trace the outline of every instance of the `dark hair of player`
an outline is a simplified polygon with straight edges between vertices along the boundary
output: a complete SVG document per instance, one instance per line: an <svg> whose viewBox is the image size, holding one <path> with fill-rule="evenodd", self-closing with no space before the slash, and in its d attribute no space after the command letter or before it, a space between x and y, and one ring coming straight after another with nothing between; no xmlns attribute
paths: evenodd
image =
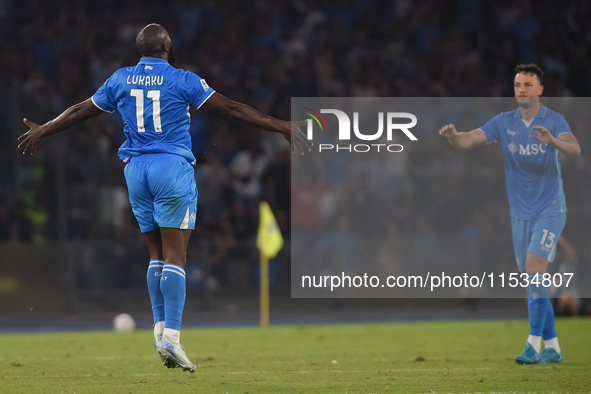
<svg viewBox="0 0 591 394"><path fill-rule="evenodd" d="M531 64L520 64L516 66L515 71L516 74L521 73L529 74L533 74L537 76L539 80L541 85L543 85L543 83L544 71L537 65L533 63L529 63Z"/></svg>

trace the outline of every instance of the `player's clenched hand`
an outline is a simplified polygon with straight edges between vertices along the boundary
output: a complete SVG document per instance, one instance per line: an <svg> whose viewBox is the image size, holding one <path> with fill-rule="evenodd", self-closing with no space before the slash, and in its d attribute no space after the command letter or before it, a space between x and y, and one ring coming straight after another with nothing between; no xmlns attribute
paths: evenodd
<svg viewBox="0 0 591 394"><path fill-rule="evenodd" d="M291 144L292 148L292 152L296 152L295 151L296 146L303 156L306 151L310 152L313 145L313 143L307 139L306 135L302 132L301 127L306 125L307 121L291 121L293 122L288 122L290 126L291 132L289 135L283 135Z"/></svg>
<svg viewBox="0 0 591 394"><path fill-rule="evenodd" d="M440 129L439 132L440 135L448 139L453 138L458 134L457 130L453 124L448 124Z"/></svg>
<svg viewBox="0 0 591 394"><path fill-rule="evenodd" d="M531 128L538 131L538 135L529 135L529 138L537 140L543 143L546 143L551 144L554 138L549 131L549 130L543 127L544 126L539 126L534 126Z"/></svg>
<svg viewBox="0 0 591 394"><path fill-rule="evenodd" d="M31 129L27 132L18 137L18 141L21 141L18 146L18 149L23 149L23 154L30 150L32 156L35 152L36 146L40 144L44 137L43 133L44 127L32 122L31 122L24 118L23 122Z"/></svg>

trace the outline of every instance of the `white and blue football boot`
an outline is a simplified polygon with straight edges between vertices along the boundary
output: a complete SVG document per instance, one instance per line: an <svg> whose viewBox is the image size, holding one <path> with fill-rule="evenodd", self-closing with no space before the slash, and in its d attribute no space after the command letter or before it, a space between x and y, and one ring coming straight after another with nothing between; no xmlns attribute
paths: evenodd
<svg viewBox="0 0 591 394"><path fill-rule="evenodd" d="M171 360L167 359L167 358L160 354L159 347L159 345L162 339L162 336L157 336L155 339L155 343L154 345L157 352L160 357L161 360L163 365L164 365L168 368L176 368L177 365Z"/></svg>
<svg viewBox="0 0 591 394"><path fill-rule="evenodd" d="M156 348L158 353L163 360L163 364L170 368L180 367L185 371L193 373L196 371L196 366L187 356L182 345L180 343L176 344L171 342L166 336L163 336Z"/></svg>

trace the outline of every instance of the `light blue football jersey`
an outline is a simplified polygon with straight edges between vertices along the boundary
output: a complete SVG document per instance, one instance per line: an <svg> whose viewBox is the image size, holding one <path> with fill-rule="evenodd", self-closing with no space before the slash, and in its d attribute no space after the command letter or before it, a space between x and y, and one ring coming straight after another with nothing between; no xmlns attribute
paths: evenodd
<svg viewBox="0 0 591 394"><path fill-rule="evenodd" d="M538 125L546 128L555 138L564 133L572 133L563 115L553 111L541 104L539 113L528 126L521 118L519 108L499 114L480 128L486 135L489 142L499 142L502 148L509 204L512 217L524 220L531 220L536 218L543 212L566 212L566 205L562 182L560 160L560 151L551 146L529 138L529 135L538 135L538 131L530 128Z"/></svg>
<svg viewBox="0 0 591 394"><path fill-rule="evenodd" d="M194 73L174 68L165 59L145 57L134 67L122 68L115 72L91 98L97 107L107 112L119 111L124 121L124 133L127 139L119 149L119 157L126 162L132 157L147 153L171 153L184 157L194 166L195 158L191 150L189 105L198 109L214 92L203 79Z"/></svg>

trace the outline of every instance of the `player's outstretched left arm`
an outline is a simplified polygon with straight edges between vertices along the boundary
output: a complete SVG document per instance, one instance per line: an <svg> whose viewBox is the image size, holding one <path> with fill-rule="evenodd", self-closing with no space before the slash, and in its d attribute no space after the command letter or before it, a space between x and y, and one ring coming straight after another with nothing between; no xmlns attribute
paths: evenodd
<svg viewBox="0 0 591 394"><path fill-rule="evenodd" d="M301 130L301 127L305 125L307 121L295 122L289 122L277 119L262 113L245 104L233 101L216 92L201 106L201 109L229 117L248 125L260 128L266 130L281 133L292 145L292 152L297 147L303 155L305 151L311 151L312 142L309 141Z"/></svg>
<svg viewBox="0 0 591 394"><path fill-rule="evenodd" d="M18 137L19 143L18 148L23 150L24 155L29 149L32 156L35 152L36 148L42 141L45 137L68 129L90 118L105 112L94 105L90 98L82 102L74 105L66 110L56 118L42 125L31 122L24 117L23 121L30 129L25 133Z"/></svg>
<svg viewBox="0 0 591 394"><path fill-rule="evenodd" d="M561 152L568 155L573 156L580 156L581 152L581 149L577 139L573 134L569 133L561 133L558 137L554 137L548 130L542 126L534 126L531 128L538 131L538 135L530 135L529 138L534 139L543 143L546 143L553 146Z"/></svg>

